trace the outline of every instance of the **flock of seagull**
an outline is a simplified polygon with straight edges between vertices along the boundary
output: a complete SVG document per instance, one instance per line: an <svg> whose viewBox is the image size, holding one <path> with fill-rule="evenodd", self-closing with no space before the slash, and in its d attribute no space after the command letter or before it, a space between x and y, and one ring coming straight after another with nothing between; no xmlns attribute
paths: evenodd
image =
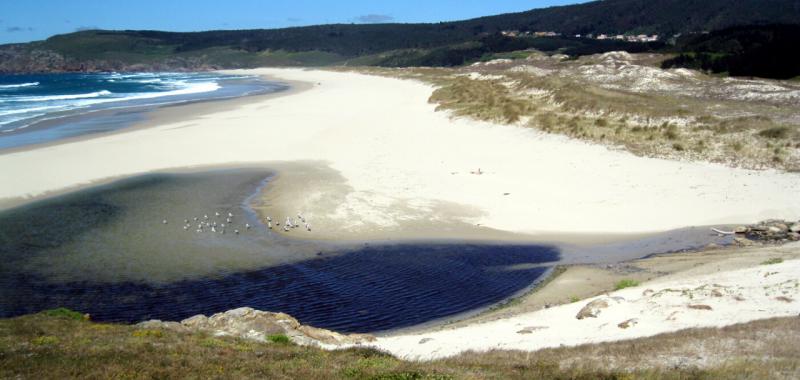
<svg viewBox="0 0 800 380"><path fill-rule="evenodd" d="M233 228L233 233L239 235L241 230L234 228L234 214L229 211L226 217L216 211L212 217L206 214L201 217L195 217L183 220L183 230L188 231L195 229L196 233L210 232L213 233L225 234L227 229ZM302 223L304 228L310 232L311 230L311 225L302 214L298 212L296 218L286 217L285 223L276 222L275 226L279 228L283 228L284 232L289 232L293 229L300 228L300 223ZM273 219L268 215L265 219L267 230L273 230ZM244 231L250 230L254 227L248 223L244 223ZM169 223L167 219L163 219L162 224L166 225ZM224 221L219 220L224 217Z"/></svg>

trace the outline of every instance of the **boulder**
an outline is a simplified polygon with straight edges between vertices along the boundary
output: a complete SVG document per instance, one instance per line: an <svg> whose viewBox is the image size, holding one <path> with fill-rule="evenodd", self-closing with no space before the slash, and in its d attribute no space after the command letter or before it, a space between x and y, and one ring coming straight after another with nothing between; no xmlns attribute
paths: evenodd
<svg viewBox="0 0 800 380"><path fill-rule="evenodd" d="M743 237L735 237L734 240L734 242L740 246L751 246L755 243L753 241L747 238Z"/></svg>
<svg viewBox="0 0 800 380"><path fill-rule="evenodd" d="M596 318L599 314L601 310L609 307L608 301L604 299L597 299L592 301L583 307L575 317L580 320L587 318Z"/></svg>
<svg viewBox="0 0 800 380"><path fill-rule="evenodd" d="M208 324L208 318L204 315L195 315L180 322L180 324L190 329L197 330L205 328Z"/></svg>
<svg viewBox="0 0 800 380"><path fill-rule="evenodd" d="M739 226L734 229L734 233L739 234L745 234L749 232L751 230L746 226Z"/></svg>
<svg viewBox="0 0 800 380"><path fill-rule="evenodd" d="M792 232L796 233L800 233L800 222L795 222L797 223L793 223L789 228L789 231Z"/></svg>
<svg viewBox="0 0 800 380"><path fill-rule="evenodd" d="M634 318L630 319L629 319L618 324L618 327L622 329L627 329L627 328L635 326L637 323L638 325L638 319Z"/></svg>
<svg viewBox="0 0 800 380"><path fill-rule="evenodd" d="M367 334L354 334L346 335L323 329L302 325L294 318L284 313L276 313L257 310L247 307L243 307L215 314L210 317L198 315L185 319L178 325L188 330L195 331L205 331L217 336L232 336L262 341L266 340L268 336L282 334L290 337L293 342L305 345L327 344L331 345L356 344L375 341L375 337Z"/></svg>
<svg viewBox="0 0 800 380"><path fill-rule="evenodd" d="M713 310L711 306L702 304L696 304L694 305L688 305L688 308L698 310L705 310L709 311Z"/></svg>

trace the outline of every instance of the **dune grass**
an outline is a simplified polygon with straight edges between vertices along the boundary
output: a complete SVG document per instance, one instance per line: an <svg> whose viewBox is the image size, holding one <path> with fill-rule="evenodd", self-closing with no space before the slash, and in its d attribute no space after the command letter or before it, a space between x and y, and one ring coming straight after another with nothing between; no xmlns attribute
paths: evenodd
<svg viewBox="0 0 800 380"><path fill-rule="evenodd" d="M494 351L486 353L466 353L452 358L427 362L407 362L373 349L363 348L329 351L286 343L263 343L226 337L215 337L202 333L181 333L168 330L141 329L134 326L98 323L64 316L61 311L0 320L0 378L60 379L65 378L105 379L112 378L150 379L223 378L352 379L686 379L734 379L791 378L799 374L800 348L791 343L800 338L800 318L783 318L738 325L722 329L697 329L630 341L549 349L533 353L513 351ZM682 364L681 358L698 358L713 364L704 369L694 367L691 360Z"/></svg>
<svg viewBox="0 0 800 380"><path fill-rule="evenodd" d="M548 75L535 75L515 68L526 68L526 60L520 59L513 63L448 69L438 68L385 69L377 68L346 68L372 74L419 80L436 86L430 100L441 111L447 111L458 117L469 117L485 121L515 124L627 150L638 155L673 159L709 161L750 168L777 168L792 171L800 170L800 124L800 115L792 106L706 97L688 97L678 90L637 93L607 88L597 83L581 79L573 72L588 62L571 61L538 63L541 67L553 73ZM708 77L703 80L706 86L722 91L723 79Z"/></svg>
<svg viewBox="0 0 800 380"><path fill-rule="evenodd" d="M619 290L631 287L635 287L639 285L639 282L631 279L622 279L615 284L615 290Z"/></svg>

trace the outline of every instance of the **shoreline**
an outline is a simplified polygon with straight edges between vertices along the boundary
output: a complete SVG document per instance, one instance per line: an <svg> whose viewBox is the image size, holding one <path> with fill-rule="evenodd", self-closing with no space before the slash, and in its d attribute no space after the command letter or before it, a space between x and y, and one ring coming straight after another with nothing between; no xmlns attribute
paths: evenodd
<svg viewBox="0 0 800 380"><path fill-rule="evenodd" d="M61 138L57 140L2 149L0 155L21 152L54 146L84 141L158 126L166 123L189 122L207 115L236 108L242 105L290 95L307 90L313 87L310 83L295 81L284 81L267 76L260 76L264 80L280 84L287 85L285 89L267 93L223 98L210 98L185 101L174 103L135 106L118 109L106 109L96 110L80 114L42 121L33 126L31 130L39 130L49 128L53 124L63 120L91 118L98 115L113 114L117 112L135 112L141 116L141 120L133 121L126 127L102 132L88 133L70 137Z"/></svg>
<svg viewBox="0 0 800 380"><path fill-rule="evenodd" d="M800 264L800 243L789 243L784 245L704 250L688 253L660 255L621 264L667 269L630 288L618 289L600 286L585 276L587 272L569 273L573 270L592 269L588 266L568 267L556 277L544 280L545 285L524 296L514 304L451 323L398 330L377 336L377 342L355 345L382 350L402 359L424 361L446 358L470 351L479 353L495 350L515 350L533 352L548 348L623 341L694 328L721 327L771 318L794 316L800 309L795 305L798 294L796 274ZM566 287L580 288L582 283L592 289L592 293L567 301ZM574 316L590 309L596 312L594 317L581 319ZM552 304L542 303L559 292L561 301ZM592 309L593 300L608 305ZM775 275L783 276L778 279L763 280ZM765 299L750 300L760 295ZM657 316L666 316L664 320L657 320ZM678 296L667 296L677 291ZM770 259L778 261L767 264Z"/></svg>
<svg viewBox="0 0 800 380"><path fill-rule="evenodd" d="M232 72L266 76L284 82L304 82L315 91L297 91L264 98L248 98L176 107L154 113L148 122L117 133L0 155L0 169L16 182L0 190L0 202L8 204L11 198L33 197L123 176L180 168L250 165L267 162L317 162L323 178L312 183L298 173L280 173L265 196L281 203L271 206L271 213L293 215L298 211L310 214L315 236L345 240L391 238L473 237L487 231L503 231L496 236L514 241L513 235L533 235L645 233L675 229L687 225L714 225L772 218L793 218L800 213L800 202L789 195L800 190L800 174L738 169L713 164L678 162L640 157L515 126L503 126L457 118L434 110L435 106L426 102L432 87L411 81L339 72L287 69L258 69ZM115 157L113 165L104 163L111 154ZM481 175L468 174L481 166Z"/></svg>

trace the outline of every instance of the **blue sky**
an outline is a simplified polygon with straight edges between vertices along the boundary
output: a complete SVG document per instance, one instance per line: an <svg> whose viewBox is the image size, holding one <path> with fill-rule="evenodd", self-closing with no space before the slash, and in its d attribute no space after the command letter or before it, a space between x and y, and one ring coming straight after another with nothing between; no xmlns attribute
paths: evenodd
<svg viewBox="0 0 800 380"><path fill-rule="evenodd" d="M488 15L582 2L581 0L395 0L391 1L361 0L322 1L306 0L102 0L0 0L0 43L21 42L44 39L55 34L72 32L83 28L167 30L172 31L189 31L227 29L275 28L327 23L407 22L434 22L464 19Z"/></svg>

